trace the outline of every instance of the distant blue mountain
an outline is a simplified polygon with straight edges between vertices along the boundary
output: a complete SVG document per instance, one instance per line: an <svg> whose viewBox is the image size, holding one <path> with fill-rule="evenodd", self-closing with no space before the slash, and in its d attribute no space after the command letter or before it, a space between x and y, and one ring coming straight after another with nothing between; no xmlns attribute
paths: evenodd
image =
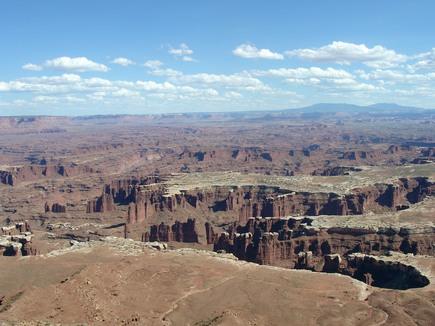
<svg viewBox="0 0 435 326"><path fill-rule="evenodd" d="M362 106L350 104L342 103L320 103L309 106L301 108L295 109L288 109L283 111L289 112L314 113L314 112L321 113L343 112L352 113L368 113L366 112L374 113L379 112L377 113L398 112L419 112L429 110L422 108L407 106L403 106L393 103L379 103L366 106Z"/></svg>

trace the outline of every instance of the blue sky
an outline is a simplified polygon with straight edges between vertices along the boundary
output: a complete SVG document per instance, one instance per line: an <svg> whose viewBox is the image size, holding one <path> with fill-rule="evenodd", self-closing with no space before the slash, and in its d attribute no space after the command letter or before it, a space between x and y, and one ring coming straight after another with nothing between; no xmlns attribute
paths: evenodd
<svg viewBox="0 0 435 326"><path fill-rule="evenodd" d="M0 115L39 114L72 115L118 113L153 113L209 111L267 110L299 107L320 102L344 102L364 105L379 102L395 102L399 104L435 108L435 1L368 0L362 1L240 1L234 0L198 1L100 1L34 1L6 0L0 2Z"/></svg>

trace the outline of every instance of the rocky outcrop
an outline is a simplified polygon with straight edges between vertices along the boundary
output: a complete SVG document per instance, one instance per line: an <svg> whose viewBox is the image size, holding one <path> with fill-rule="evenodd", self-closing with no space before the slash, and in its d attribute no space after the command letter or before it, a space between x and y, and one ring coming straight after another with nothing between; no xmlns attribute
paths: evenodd
<svg viewBox="0 0 435 326"><path fill-rule="evenodd" d="M48 212L57 213L65 213L66 211L66 205L65 205L58 203L53 203L51 206L50 204L46 202L44 206L44 209L45 213L50 213Z"/></svg>
<svg viewBox="0 0 435 326"><path fill-rule="evenodd" d="M21 256L36 255L37 251L32 245L32 238L33 236L29 225L26 220L26 222L17 223L13 225L4 226L0 228L1 232L0 239L0 255L7 256Z"/></svg>
<svg viewBox="0 0 435 326"><path fill-rule="evenodd" d="M87 205L86 210L87 213L108 212L116 210L115 209L115 205L113 201L112 195L105 193L104 192L101 196L95 199L88 201Z"/></svg>
<svg viewBox="0 0 435 326"><path fill-rule="evenodd" d="M214 251L223 251L232 253L241 259L262 264L296 268L306 267L309 269L322 270L331 272L336 270L340 264L336 255L345 257L353 253L376 254L384 254L390 251L435 256L434 234L432 229L422 230L417 233L411 233L407 230L381 229L382 230L337 228L323 229L318 229L310 226L311 222L308 217L289 217L285 218L251 218L244 226L238 225L230 228L228 232L222 233L215 242Z"/></svg>
<svg viewBox="0 0 435 326"><path fill-rule="evenodd" d="M412 150L411 146L403 145L400 146L396 145L391 145L385 150L372 150L344 151L339 158L343 160L358 161L367 161L380 160L386 157L394 155L398 155L404 152L408 152Z"/></svg>
<svg viewBox="0 0 435 326"><path fill-rule="evenodd" d="M64 165L59 164L57 165L33 164L18 167L14 167L7 170L0 171L0 183L1 183L13 186L21 182L35 181L42 178L68 177L90 173L94 173L95 172L93 168L87 166L74 164Z"/></svg>
<svg viewBox="0 0 435 326"><path fill-rule="evenodd" d="M217 241L218 237L218 235L214 230L213 226L208 222L205 223L205 228L206 240L207 244L213 244Z"/></svg>
<svg viewBox="0 0 435 326"><path fill-rule="evenodd" d="M394 211L404 209L432 194L435 189L434 184L424 177L408 178L403 178L389 184L376 184L362 188L356 188L343 195L321 192L317 193L303 192L296 192L278 187L266 186L215 186L210 189L200 189L185 191L175 194L168 194L164 184L156 183L157 179L154 177L149 179L120 181L115 184L105 186L103 193L100 197L88 203L87 212L98 212L111 211L115 209L115 203L122 205L129 205L128 210L127 222L131 224L144 222L155 216L159 212L174 212L188 209L198 209L203 213L213 214L223 212L233 216L241 224L246 223L249 218L264 216L275 217L303 215L313 216L322 215L353 215L362 214L368 211L382 211L389 210Z"/></svg>
<svg viewBox="0 0 435 326"><path fill-rule="evenodd" d="M31 228L28 222L26 220L25 222L21 222L10 225L8 225L0 227L1 235L18 235L22 233L29 232L31 232Z"/></svg>
<svg viewBox="0 0 435 326"><path fill-rule="evenodd" d="M147 242L152 241L168 242L172 241L190 243L197 243L199 239L198 238L198 233L196 227L196 223L195 219L189 219L185 222L181 222L177 221L171 226L167 225L163 222L158 225L151 225L149 232L145 232L142 236L142 241Z"/></svg>
<svg viewBox="0 0 435 326"><path fill-rule="evenodd" d="M102 195L94 199L88 201L86 209L87 213L108 212L116 210L116 204L127 205L145 200L139 194L141 186L157 183L161 181L160 177L156 176L147 176L149 177L139 178L123 179L112 181L110 184L106 184L103 189ZM129 213L133 222L137 222L136 219L137 213L142 217L142 213L139 208L139 212L130 212ZM138 209L135 206L134 209Z"/></svg>
<svg viewBox="0 0 435 326"><path fill-rule="evenodd" d="M312 172L312 175L325 176L333 176L348 175L352 172L358 172L363 170L359 169L361 168L336 166L337 167L331 167L323 169L319 169Z"/></svg>
<svg viewBox="0 0 435 326"><path fill-rule="evenodd" d="M14 185L14 178L12 172L8 171L0 171L0 183L12 186Z"/></svg>
<svg viewBox="0 0 435 326"><path fill-rule="evenodd" d="M351 276L370 285L385 288L405 290L411 288L423 287L429 284L428 278L424 275L415 267L401 262L400 261L390 260L386 257L386 258L356 253L356 254L347 255L345 265L337 271Z"/></svg>

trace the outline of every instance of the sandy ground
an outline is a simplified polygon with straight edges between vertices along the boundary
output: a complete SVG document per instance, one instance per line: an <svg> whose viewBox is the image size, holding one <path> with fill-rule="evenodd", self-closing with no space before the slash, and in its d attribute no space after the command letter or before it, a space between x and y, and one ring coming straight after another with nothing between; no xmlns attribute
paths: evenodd
<svg viewBox="0 0 435 326"><path fill-rule="evenodd" d="M432 284L424 288L401 291L376 289L345 276L284 269L257 265L219 256L213 253L189 249L162 251L144 249L137 245L116 243L116 245L98 244L72 250L59 251L52 255L21 258L0 257L0 297L4 296L0 309L0 325L75 324L108 325L383 325L432 325L435 318L435 289ZM429 273L435 274L433 261L427 268Z"/></svg>

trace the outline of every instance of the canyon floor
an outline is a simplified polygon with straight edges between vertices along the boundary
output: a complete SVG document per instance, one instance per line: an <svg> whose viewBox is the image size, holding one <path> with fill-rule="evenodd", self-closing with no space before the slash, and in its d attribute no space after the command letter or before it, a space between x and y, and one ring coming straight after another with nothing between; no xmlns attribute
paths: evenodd
<svg viewBox="0 0 435 326"><path fill-rule="evenodd" d="M435 319L435 133L435 115L430 111L383 110L378 108L369 112L331 111L322 114L312 109L292 111L134 116L59 117L1 117L0 125L0 325L108 324L125 325L432 325Z"/></svg>

